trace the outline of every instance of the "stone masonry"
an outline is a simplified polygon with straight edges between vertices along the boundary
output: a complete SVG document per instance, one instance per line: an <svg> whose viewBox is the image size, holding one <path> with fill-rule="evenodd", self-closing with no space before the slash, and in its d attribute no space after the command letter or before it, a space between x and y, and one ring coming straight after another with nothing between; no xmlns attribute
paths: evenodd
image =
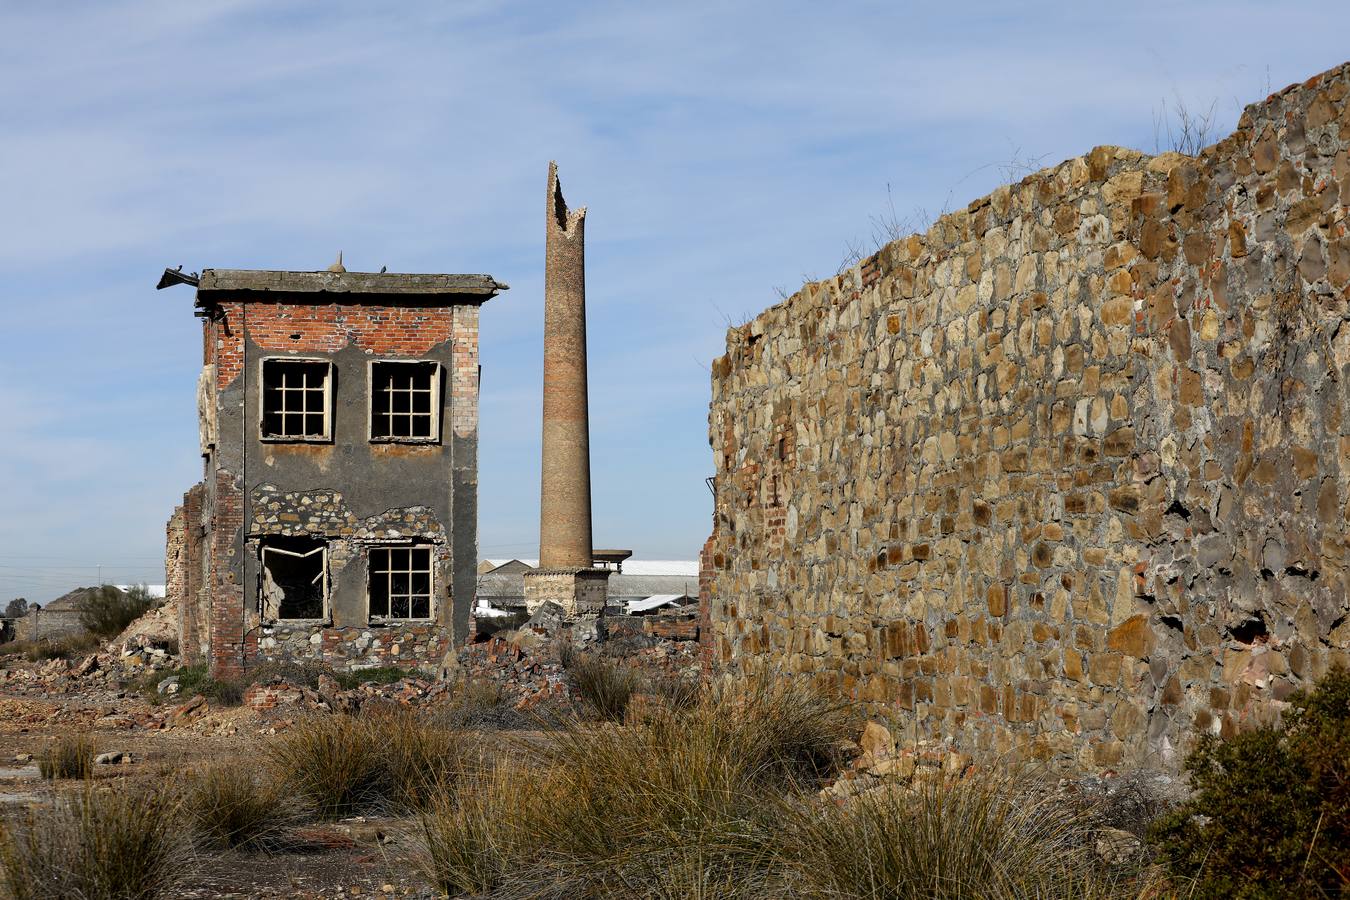
<svg viewBox="0 0 1350 900"><path fill-rule="evenodd" d="M793 672L847 692L888 717L906 741L944 739L984 759L1013 755L1090 768L1147 765L1175 768L1197 734L1227 734L1277 713L1286 697L1350 655L1347 525L1350 507L1350 64L1289 88L1246 110L1235 133L1195 157L1102 147L1002 188L827 281L812 284L728 335L726 354L713 365L710 439L716 460L715 525L706 558L707 650L714 664L736 672Z"/></svg>

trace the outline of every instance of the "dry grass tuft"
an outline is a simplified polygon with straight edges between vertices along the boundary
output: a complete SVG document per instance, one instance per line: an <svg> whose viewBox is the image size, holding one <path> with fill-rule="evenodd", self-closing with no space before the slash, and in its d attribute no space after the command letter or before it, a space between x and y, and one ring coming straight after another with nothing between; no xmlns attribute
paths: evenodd
<svg viewBox="0 0 1350 900"><path fill-rule="evenodd" d="M786 809L785 857L794 861L805 895L850 900L906 900L915 896L942 900L972 897L1013 898L1059 898L1108 895L1112 893L1092 849L1093 824L1090 819L1044 790L1010 777L990 775L961 780L939 780L911 788L898 786L873 790L838 805L820 803Z"/></svg>
<svg viewBox="0 0 1350 900"><path fill-rule="evenodd" d="M266 752L267 765L277 779L304 799L324 819L365 812L399 811L418 807L434 790L446 787L458 772L463 741L456 734L431 723L411 711L394 708L373 710L360 716L321 714L307 716L269 746Z"/></svg>
<svg viewBox="0 0 1350 900"><path fill-rule="evenodd" d="M191 776L187 784L185 812L197 843L204 848L250 852L275 852L285 847L292 829L304 821L306 809L279 782L263 773L256 773L238 764L217 764Z"/></svg>
<svg viewBox="0 0 1350 900"><path fill-rule="evenodd" d="M179 797L166 790L136 791L120 787L116 789L88 789L76 795L59 798L54 805L30 813L23 819L0 828L0 882L6 896L19 900L63 900L68 897L89 900L151 900L172 895L190 860L189 848L184 841Z"/></svg>
<svg viewBox="0 0 1350 900"><path fill-rule="evenodd" d="M819 774L840 736L848 731L839 705L791 687L711 692L686 708L658 707L639 725L620 727L572 720L525 749L534 765L489 770L462 781L455 795L443 795L423 813L420 824L421 864L430 881L446 892L500 890L503 896L624 897L784 897L783 867L775 847L777 801L799 782Z"/></svg>
<svg viewBox="0 0 1350 900"><path fill-rule="evenodd" d="M91 776L98 751L92 738L86 735L67 735L59 738L48 745L38 758L39 773L43 779L70 778L86 779Z"/></svg>
<svg viewBox="0 0 1350 900"><path fill-rule="evenodd" d="M622 722L633 697L640 692L643 683L641 675L634 669L594 653L579 653L573 656L567 668L567 674L573 688L590 709L600 718L608 721Z"/></svg>

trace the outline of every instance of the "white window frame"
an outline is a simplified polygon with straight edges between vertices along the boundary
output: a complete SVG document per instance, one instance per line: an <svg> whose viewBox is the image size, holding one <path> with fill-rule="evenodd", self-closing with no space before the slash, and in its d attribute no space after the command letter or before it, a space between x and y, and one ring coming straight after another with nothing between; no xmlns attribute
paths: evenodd
<svg viewBox="0 0 1350 900"><path fill-rule="evenodd" d="M270 545L264 542L260 544L259 597L259 605L263 622L268 624L291 623L327 623L331 621L331 595L329 573L329 543L319 538L314 539L320 541L319 546L309 552L301 553ZM321 554L322 604L322 615L317 618L290 618L281 616L281 607L278 603L276 616L267 618L266 598L261 591L267 576L267 556L269 552L292 557L304 558L317 553Z"/></svg>
<svg viewBox="0 0 1350 900"><path fill-rule="evenodd" d="M334 372L332 360L320 357L280 356L268 356L259 360L258 369L257 407L258 417L257 424L260 441L268 443L328 443L332 442L333 424L333 392ZM270 435L265 430L266 408L266 370L268 365L278 363L283 365L292 363L315 364L323 364L326 368L323 398L324 407L323 412L324 431L322 435L312 436Z"/></svg>
<svg viewBox="0 0 1350 900"><path fill-rule="evenodd" d="M403 542L396 543L388 542L368 546L366 550L366 591L367 623L372 625L435 622L437 613L436 570L435 545ZM371 586L375 575L374 553L391 550L426 550L428 555L428 617L398 618L390 616L377 616L373 611ZM387 591L386 595L387 609L392 603ZM386 575L394 570L385 569ZM413 570L409 569L407 573L411 576Z"/></svg>
<svg viewBox="0 0 1350 900"><path fill-rule="evenodd" d="M443 366L438 360L415 359L380 359L368 361L368 376L367 431L368 441L374 443L441 444L441 427ZM376 366L399 365L430 366L432 371L430 392L431 435L426 437L375 436L376 401L378 388L375 378Z"/></svg>

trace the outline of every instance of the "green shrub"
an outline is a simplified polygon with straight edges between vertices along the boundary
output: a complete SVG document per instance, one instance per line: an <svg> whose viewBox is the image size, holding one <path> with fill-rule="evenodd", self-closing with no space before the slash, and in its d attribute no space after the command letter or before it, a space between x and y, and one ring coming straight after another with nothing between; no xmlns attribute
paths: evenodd
<svg viewBox="0 0 1350 900"><path fill-rule="evenodd" d="M87 790L75 796L58 798L54 804L40 808L0 828L0 879L5 895L16 900L64 900L71 897L86 900L148 900L172 896L191 859L183 835L179 798L169 791L136 791L120 785L117 789Z"/></svg>
<svg viewBox="0 0 1350 900"><path fill-rule="evenodd" d="M633 696L639 692L643 684L641 676L635 669L595 654L583 653L573 656L567 670L568 679L576 693L591 710L602 719L619 722L623 721Z"/></svg>
<svg viewBox="0 0 1350 900"><path fill-rule="evenodd" d="M82 626L91 633L105 639L117 636L129 625L156 605L156 601L150 596L144 586L134 586L125 592L109 584L86 592L79 602L79 619Z"/></svg>
<svg viewBox="0 0 1350 900"><path fill-rule="evenodd" d="M1206 735L1185 762L1193 788L1192 798L1151 829L1160 857L1176 880L1186 886L1183 893L1199 898L1344 896L1350 889L1350 672L1342 667L1330 671L1311 691L1293 694L1282 727L1265 727L1240 733L1225 742Z"/></svg>
<svg viewBox="0 0 1350 900"><path fill-rule="evenodd" d="M88 778L92 773L95 758L98 751L92 738L84 735L63 736L50 743L38 757L38 766L41 777L49 780L59 778Z"/></svg>
<svg viewBox="0 0 1350 900"><path fill-rule="evenodd" d="M283 848L291 829L304 820L304 810L277 781L244 765L232 763L214 765L189 777L184 803L186 815L198 844L209 849L254 852L272 852Z"/></svg>

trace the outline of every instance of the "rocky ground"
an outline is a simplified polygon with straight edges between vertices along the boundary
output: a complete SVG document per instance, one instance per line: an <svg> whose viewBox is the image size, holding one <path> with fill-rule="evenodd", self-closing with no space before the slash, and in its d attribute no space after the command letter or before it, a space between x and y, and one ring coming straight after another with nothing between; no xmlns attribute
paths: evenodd
<svg viewBox="0 0 1350 900"><path fill-rule="evenodd" d="M306 714L354 710L377 701L433 710L463 702L465 685L477 685L473 728L521 728L572 702L557 652L530 633L507 633L467 648L460 656L460 671L449 681L412 676L389 684L367 684L344 691L332 677L322 676L315 687L279 674L247 687L240 705L225 705L199 695L185 696L172 674L180 668L170 640L150 629L141 629L83 657L32 662L16 654L0 657L0 816L49 802L60 792L79 788L79 782L42 780L35 760L60 736L89 735L100 754L94 780L122 779L159 784L189 769L225 759L254 760L267 741ZM305 827L291 852L269 855L202 855L178 895L184 897L436 897L417 875L408 855L408 819L361 818ZM660 675L689 676L698 670L694 643L665 641L633 648L626 661Z"/></svg>

